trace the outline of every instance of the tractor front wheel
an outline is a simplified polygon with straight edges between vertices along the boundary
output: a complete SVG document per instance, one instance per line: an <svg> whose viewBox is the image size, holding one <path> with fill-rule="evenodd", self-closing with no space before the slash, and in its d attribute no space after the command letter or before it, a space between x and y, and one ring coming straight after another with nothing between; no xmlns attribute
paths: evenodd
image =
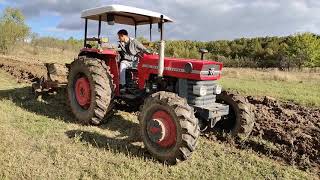
<svg viewBox="0 0 320 180"><path fill-rule="evenodd" d="M198 120L194 115L194 110L187 104L186 100L173 93L163 91L154 94L147 98L141 110L139 117L142 138L146 148L156 158L163 162L170 164L175 164L180 161L184 161L190 157L196 146L199 138L200 132Z"/></svg>
<svg viewBox="0 0 320 180"><path fill-rule="evenodd" d="M236 137L241 137L239 138L245 139L249 136L253 129L255 121L254 108L247 100L245 97L240 96L230 93L224 90L221 94L217 95L217 102L224 104L229 105L229 114L225 116L223 116L221 120L216 124L215 128L231 134Z"/></svg>

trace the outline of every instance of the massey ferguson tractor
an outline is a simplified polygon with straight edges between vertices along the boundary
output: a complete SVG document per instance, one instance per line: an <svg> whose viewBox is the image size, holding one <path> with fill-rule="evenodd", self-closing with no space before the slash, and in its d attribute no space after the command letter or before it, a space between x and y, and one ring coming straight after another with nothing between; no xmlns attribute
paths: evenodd
<svg viewBox="0 0 320 180"><path fill-rule="evenodd" d="M101 124L112 111L116 101L121 100L140 107L139 119L142 139L146 149L156 158L162 162L173 164L188 159L196 147L201 132L217 130L236 136L247 137L252 130L254 123L252 108L245 99L221 90L221 86L217 82L221 77L223 63L199 59L181 59L164 57L165 45L163 38L165 24L173 21L168 17L162 14L142 9L119 5L111 5L86 10L82 12L82 17L85 21L85 28L84 47L72 63L65 66L54 64L47 64L48 76L33 86L35 90L40 91L53 89L64 83L67 84L68 103L74 116L80 123L96 125ZM126 77L127 89L125 93L120 93L119 86L119 66L120 60L117 48L105 47L106 41L101 35L102 22L107 22L108 25L120 24L133 26L136 34L138 26L144 25L150 27L150 42L152 37L152 28L155 23L160 33L159 52L151 54L140 54L135 66L126 70ZM88 38L88 20L98 21L97 37ZM97 47L92 47L92 41L96 41ZM201 49L202 57L206 51ZM63 83L63 76L67 77Z"/></svg>

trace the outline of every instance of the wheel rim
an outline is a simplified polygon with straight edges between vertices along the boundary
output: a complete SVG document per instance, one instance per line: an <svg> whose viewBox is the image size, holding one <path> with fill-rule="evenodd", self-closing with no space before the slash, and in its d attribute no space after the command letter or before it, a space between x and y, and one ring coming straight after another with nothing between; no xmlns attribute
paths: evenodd
<svg viewBox="0 0 320 180"><path fill-rule="evenodd" d="M154 143L155 143L161 147L170 147L176 143L176 137L177 133L176 130L176 126L174 122L172 117L167 112L160 110L161 111L156 111L152 116L151 120L147 122L147 132L150 140Z"/></svg>
<svg viewBox="0 0 320 180"><path fill-rule="evenodd" d="M75 93L76 99L78 103L82 108L87 109L89 108L91 100L91 96L90 83L87 77L82 77L78 79L77 80L75 84Z"/></svg>

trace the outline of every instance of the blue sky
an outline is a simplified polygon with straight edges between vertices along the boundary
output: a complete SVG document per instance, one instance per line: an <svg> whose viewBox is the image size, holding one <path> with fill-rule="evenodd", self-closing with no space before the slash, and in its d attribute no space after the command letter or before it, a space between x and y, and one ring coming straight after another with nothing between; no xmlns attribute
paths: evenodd
<svg viewBox="0 0 320 180"><path fill-rule="evenodd" d="M27 19L26 23L31 27L32 31L37 33L41 35L42 36L54 36L62 38L69 36L66 32L60 32L58 31L54 32L54 29L50 29L53 27L57 26L60 21L61 21L61 17L52 15L49 15L44 18L34 17ZM77 33L76 37L79 37L78 32Z"/></svg>
<svg viewBox="0 0 320 180"><path fill-rule="evenodd" d="M20 0L0 0L0 10L7 6L16 7L20 8L26 16L27 24L31 27L33 31L43 36L52 36L62 38L68 38L71 36L78 38L82 38L83 34L83 20L80 19L80 14L82 10L103 5L114 4L128 5L160 12L164 13L174 19L175 23L166 26L166 31L165 35L167 39L209 40L230 39L245 37L270 36L280 36L293 34L299 32L307 32L320 33L320 1L316 0L270 0L266 1L262 0L192 0L93 0L34 0L30 1ZM120 27L110 27L104 26L104 33L106 37L113 38ZM147 28L141 28L138 35L147 34ZM92 24L90 27L92 33L96 31ZM131 32L133 28L128 28Z"/></svg>
<svg viewBox="0 0 320 180"><path fill-rule="evenodd" d="M61 16L46 14L44 12L43 16L39 17L27 17L26 22L33 32L35 32L42 36L51 36L61 38L67 38L71 36L73 36L77 38L82 38L82 34L81 30L77 31L60 31L53 28L57 26L62 19L62 17ZM10 6L10 3L2 4L0 2L0 9L1 13L7 6Z"/></svg>

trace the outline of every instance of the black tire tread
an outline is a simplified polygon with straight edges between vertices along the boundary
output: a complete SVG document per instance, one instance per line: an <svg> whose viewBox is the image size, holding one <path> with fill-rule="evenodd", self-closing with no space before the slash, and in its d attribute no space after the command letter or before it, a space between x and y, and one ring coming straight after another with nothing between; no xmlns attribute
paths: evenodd
<svg viewBox="0 0 320 180"><path fill-rule="evenodd" d="M227 91L223 91L218 97L217 95L217 99L222 100L229 98L233 99L232 100L236 105L238 110L238 114L235 116L238 116L239 126L232 130L231 134L234 136L241 137L242 139L246 139L251 133L253 129L255 122L254 106L248 102L248 100L244 97Z"/></svg>
<svg viewBox="0 0 320 180"><path fill-rule="evenodd" d="M155 103L159 103L159 99L162 105L170 106L174 111L177 117L182 130L182 142L176 157L172 159L161 159L155 155L159 160L167 162L171 164L175 164L178 162L183 161L189 158L196 147L200 134L200 130L197 119L194 115L193 109L188 104L186 100L180 97L177 94L169 92L161 91L151 95L151 96L146 99L143 106L142 105L139 117L139 122L143 121L146 113L146 109Z"/></svg>
<svg viewBox="0 0 320 180"><path fill-rule="evenodd" d="M84 66L88 67L88 69L92 77L94 83L95 99L94 106L95 106L93 110L94 112L90 119L80 122L84 124L89 124L98 125L102 123L105 117L111 109L113 101L114 93L114 89L115 87L113 82L112 75L110 72L110 68L107 66L105 62L101 60L96 58L91 58L82 56L77 59L71 63L71 69L75 66ZM74 115L78 112L71 107L70 107ZM68 77L69 83L70 85L70 77ZM69 99L70 102L70 98Z"/></svg>

